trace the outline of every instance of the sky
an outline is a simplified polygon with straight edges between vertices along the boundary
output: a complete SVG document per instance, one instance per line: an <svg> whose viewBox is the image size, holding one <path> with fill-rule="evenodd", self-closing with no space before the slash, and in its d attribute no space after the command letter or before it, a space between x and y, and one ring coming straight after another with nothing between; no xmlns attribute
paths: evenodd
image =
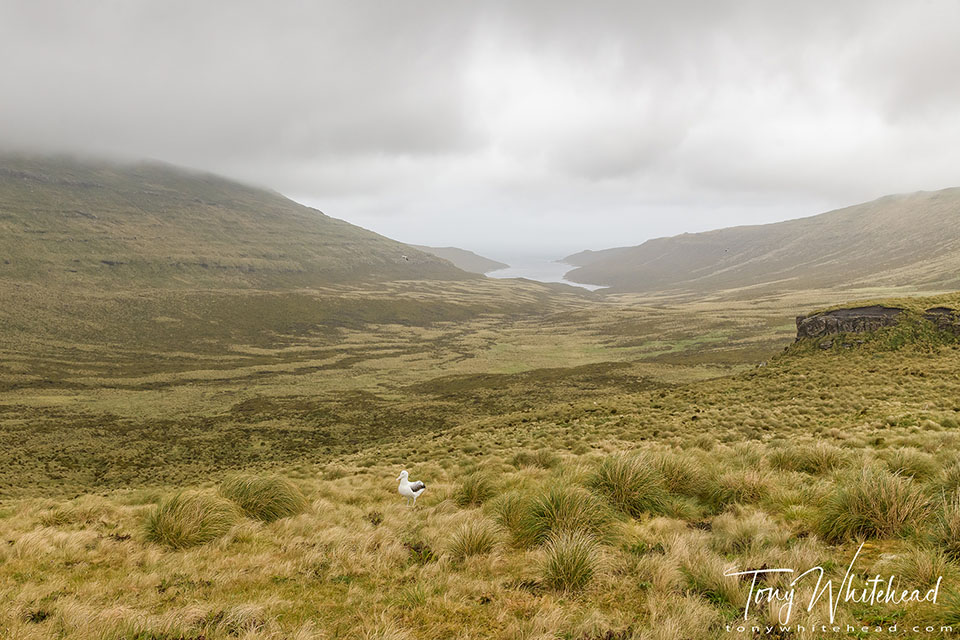
<svg viewBox="0 0 960 640"><path fill-rule="evenodd" d="M579 250L638 244L649 238L735 225L763 223L809 215L893 193L960 186L960 3L952 1L608 1L282 1L0 0L0 151L85 154L130 159L150 158L214 172L270 188L340 218L409 243L465 247L493 257L528 256L560 257Z"/></svg>

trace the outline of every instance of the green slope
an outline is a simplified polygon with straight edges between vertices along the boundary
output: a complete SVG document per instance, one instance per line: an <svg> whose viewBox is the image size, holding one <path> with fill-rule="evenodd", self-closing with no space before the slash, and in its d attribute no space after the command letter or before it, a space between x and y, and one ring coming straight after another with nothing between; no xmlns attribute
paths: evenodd
<svg viewBox="0 0 960 640"><path fill-rule="evenodd" d="M482 274L509 267L507 264L493 260L477 254L471 251L454 247L433 247L417 245L410 245L417 249L449 261L459 268L468 272Z"/></svg>
<svg viewBox="0 0 960 640"><path fill-rule="evenodd" d="M0 286L18 282L82 289L193 288L197 287L285 289L367 281L426 279L460 280L471 277L443 260L296 203L276 193L239 184L225 179L154 163L127 165L71 159L0 157Z"/></svg>
<svg viewBox="0 0 960 640"><path fill-rule="evenodd" d="M930 290L957 289L960 285L960 189L892 196L815 216L773 224L727 228L714 231L651 240L638 246L575 254L563 260L579 267L565 276L576 282L610 285L614 291L652 292L665 291L700 293L749 288L755 293L808 289L880 286L887 287L907 286Z"/></svg>

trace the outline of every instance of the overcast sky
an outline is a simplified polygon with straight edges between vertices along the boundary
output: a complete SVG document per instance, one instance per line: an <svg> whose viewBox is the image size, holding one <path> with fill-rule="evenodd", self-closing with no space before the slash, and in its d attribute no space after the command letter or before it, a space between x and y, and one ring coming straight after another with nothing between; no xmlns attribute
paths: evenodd
<svg viewBox="0 0 960 640"><path fill-rule="evenodd" d="M322 211L407 242L462 246L499 257L523 252L559 256L582 249L637 244L651 237L807 215L891 193L960 185L960 1L791 2L495 1L182 2L0 0L0 149L84 152L161 160L208 170L270 187Z"/></svg>

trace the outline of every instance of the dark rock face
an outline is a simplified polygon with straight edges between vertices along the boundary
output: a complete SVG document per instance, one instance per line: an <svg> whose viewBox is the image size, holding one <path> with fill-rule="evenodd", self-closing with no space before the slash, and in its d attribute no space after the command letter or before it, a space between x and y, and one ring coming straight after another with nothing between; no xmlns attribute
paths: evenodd
<svg viewBox="0 0 960 640"><path fill-rule="evenodd" d="M842 309L815 314L811 316L798 316L796 320L797 324L797 340L808 338L816 338L841 333L861 333L874 331L884 327L895 325L903 309L893 307L875 306L846 309Z"/></svg>
<svg viewBox="0 0 960 640"><path fill-rule="evenodd" d="M960 311L945 307L934 307L924 311L924 318L932 323L941 331L952 333L954 335L960 336Z"/></svg>

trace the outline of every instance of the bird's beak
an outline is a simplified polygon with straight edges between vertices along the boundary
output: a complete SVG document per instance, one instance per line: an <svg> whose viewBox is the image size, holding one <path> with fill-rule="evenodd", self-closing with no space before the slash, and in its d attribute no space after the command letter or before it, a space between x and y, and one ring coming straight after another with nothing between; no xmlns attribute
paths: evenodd
<svg viewBox="0 0 960 640"><path fill-rule="evenodd" d="M402 475L401 475L397 477L396 481L398 481L398 482L402 479Z"/></svg>

